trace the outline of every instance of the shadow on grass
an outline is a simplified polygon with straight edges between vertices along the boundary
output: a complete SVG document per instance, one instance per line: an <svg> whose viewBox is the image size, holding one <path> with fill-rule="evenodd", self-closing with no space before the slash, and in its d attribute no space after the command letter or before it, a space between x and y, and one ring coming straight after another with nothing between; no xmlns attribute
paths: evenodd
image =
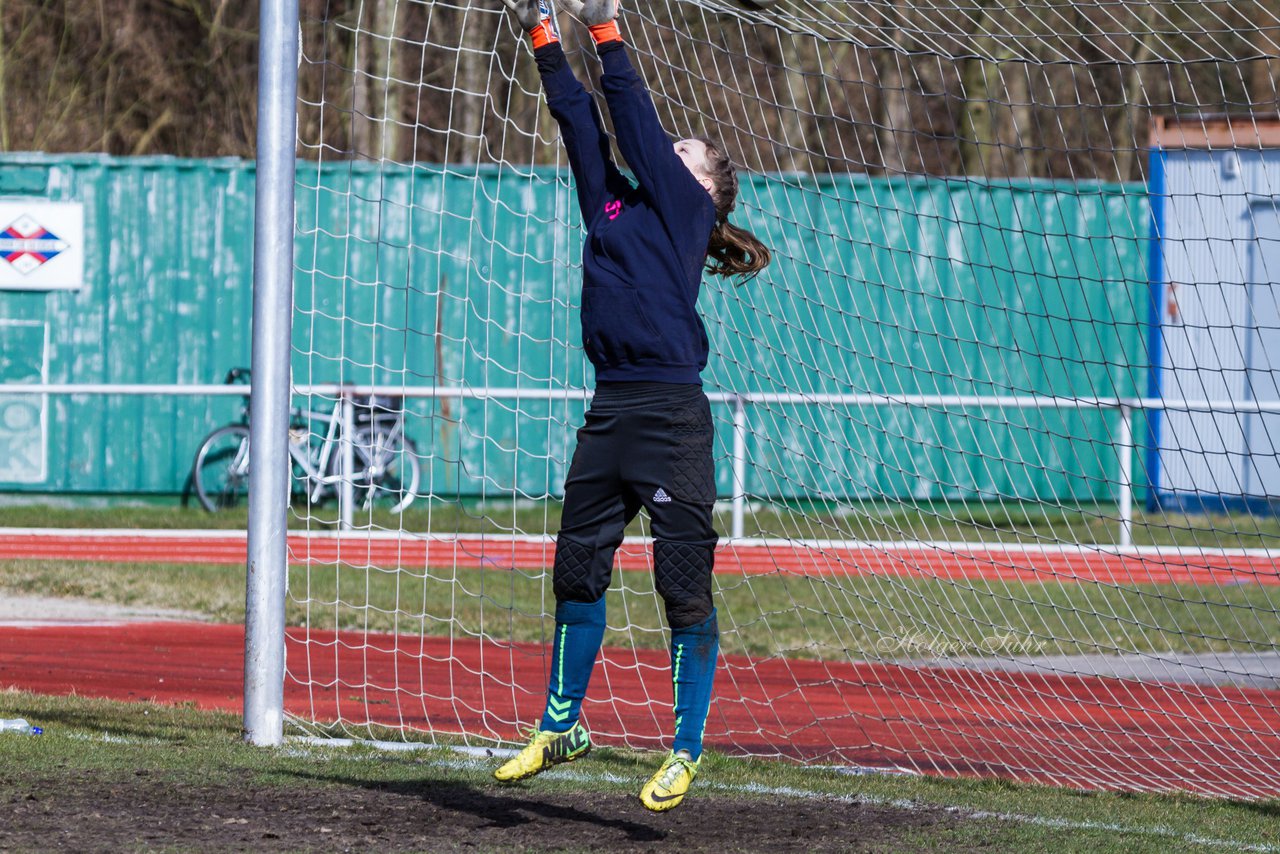
<svg viewBox="0 0 1280 854"><path fill-rule="evenodd" d="M639 842L656 842L667 838L668 832L654 826L605 813L617 807L605 806L599 811L583 806L540 799L522 788L510 788L511 794L496 794L478 786L455 779L407 781L366 780L348 776L313 774L293 771L292 776L326 784L359 787L379 793L417 798L446 813L464 813L486 822L485 826L500 829L511 829L544 820L560 825L565 843L586 838L596 830L605 829L624 834L628 840ZM587 800L587 796L563 794L560 797Z"/></svg>
<svg viewBox="0 0 1280 854"><path fill-rule="evenodd" d="M1254 801L1232 799L1227 802L1234 808L1259 815L1264 818L1280 819L1280 800L1275 799Z"/></svg>

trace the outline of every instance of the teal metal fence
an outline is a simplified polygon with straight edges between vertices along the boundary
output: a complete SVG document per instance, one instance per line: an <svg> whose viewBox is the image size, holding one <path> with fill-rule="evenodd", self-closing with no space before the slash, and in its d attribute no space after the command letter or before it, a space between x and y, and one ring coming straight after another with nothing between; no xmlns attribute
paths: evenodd
<svg viewBox="0 0 1280 854"><path fill-rule="evenodd" d="M723 391L1000 395L1125 396L1145 389L1147 197L1132 186L769 175L745 181L739 218L775 249L776 264L747 285L709 279L701 303L713 349L706 386ZM591 380L579 347L576 307L580 241L574 197L566 178L549 170L471 169L467 173L392 165L303 163L298 176L294 381L538 390L579 388ZM0 291L0 382L210 383L249 358L253 167L244 161L14 156L0 157L0 194L84 204L87 285L75 291ZM758 404L752 407L748 491L786 497L930 499L1011 497L1074 502L1113 499L1115 491L1114 413L1084 410ZM25 406L7 435L0 416L0 449L41 459L41 478L8 475L0 490L70 493L173 493L181 490L199 436L239 412L235 399L56 397L0 401L0 407ZM563 400L441 398L411 402L410 433L426 457L424 489L442 495L539 497L559 490L583 403ZM720 406L719 489L731 492L729 410Z"/></svg>

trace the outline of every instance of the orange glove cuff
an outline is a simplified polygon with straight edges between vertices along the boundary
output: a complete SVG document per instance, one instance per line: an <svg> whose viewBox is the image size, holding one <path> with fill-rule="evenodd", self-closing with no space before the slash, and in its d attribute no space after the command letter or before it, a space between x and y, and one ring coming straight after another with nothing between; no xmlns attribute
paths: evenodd
<svg viewBox="0 0 1280 854"><path fill-rule="evenodd" d="M589 30L594 41L598 45L614 41L622 41L622 37L616 21L614 20L601 24L590 26Z"/></svg>
<svg viewBox="0 0 1280 854"><path fill-rule="evenodd" d="M550 21L543 19L535 28L529 32L533 47L535 50L559 40L551 25Z"/></svg>

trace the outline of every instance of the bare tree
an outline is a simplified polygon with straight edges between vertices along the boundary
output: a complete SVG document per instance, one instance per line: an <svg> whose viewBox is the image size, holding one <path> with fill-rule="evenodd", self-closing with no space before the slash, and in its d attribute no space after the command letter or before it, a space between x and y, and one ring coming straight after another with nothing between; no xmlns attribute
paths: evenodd
<svg viewBox="0 0 1280 854"><path fill-rule="evenodd" d="M628 15L629 38L673 133L710 131L727 139L737 158L752 169L1132 180L1142 175L1148 116L1154 112L1275 112L1280 106L1280 0L1154 0L1108 3L1073 0L942 0L929 4L890 0L876 4L782 2L761 22L753 24L719 7L689 2L658 4ZM0 0L0 145L3 149L201 156L254 154L257 0ZM419 162L555 162L554 126L543 107L534 63L498 4L428 0L302 0L299 136L302 157L361 157ZM577 27L566 20L565 42L576 70L585 79L597 68Z"/></svg>

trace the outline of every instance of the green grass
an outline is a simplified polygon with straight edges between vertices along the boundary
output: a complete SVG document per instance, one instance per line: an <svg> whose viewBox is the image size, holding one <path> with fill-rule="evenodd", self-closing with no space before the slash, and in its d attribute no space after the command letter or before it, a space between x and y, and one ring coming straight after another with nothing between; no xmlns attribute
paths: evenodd
<svg viewBox="0 0 1280 854"><path fill-rule="evenodd" d="M1144 585L1124 588L1082 583L1034 583L864 577L715 576L724 652L811 658L927 658L941 655L1145 652L1264 652L1280 647L1280 588L1265 586ZM554 607L548 576L539 572L466 569L392 571L349 567L291 568L286 620L320 629L348 629L429 634L485 633L519 641L546 641L547 615ZM244 616L244 570L237 566L87 564L55 561L0 561L0 591L11 594L74 597L126 605L195 610L216 621L239 622ZM648 571L616 572L609 603L612 626L631 625L629 634L611 628L606 644L661 649L667 644L661 628L661 606Z"/></svg>
<svg viewBox="0 0 1280 854"><path fill-rule="evenodd" d="M0 736L0 800L12 813L0 829L0 843L23 828L18 816L52 814L70 834L84 826L124 827L125 839L100 838L99 845L187 850L165 842L165 828L155 813L212 814L202 848L216 847L220 827L256 820L231 818L217 797L246 792L279 833L261 846L290 850L327 850L317 836L294 839L283 828L331 826L336 839L365 814L379 809L421 812L410 795L443 785L457 793L445 806L464 812L468 799L508 798L536 814L539 800L574 794L593 799L631 797L654 764L654 756L616 750L598 750L589 759L514 788L501 788L488 777L494 760L473 759L444 748L389 754L366 748L254 748L241 742L237 717L179 706L117 703L73 697L42 697L0 690L0 717L25 717L46 727L42 737ZM854 776L781 762L735 759L711 753L705 761L694 793L705 801L724 797L776 812L781 822L790 809L827 810L847 832L869 811L926 813L947 819L932 825L906 826L865 849L853 835L848 844L861 850L896 851L958 850L1084 852L1277 850L1280 803L1198 799L1175 795L1114 795L999 782L892 776ZM505 831L476 840L475 851L525 851L534 822L525 818L518 836ZM724 849L757 850L750 839L733 838L733 828L703 828L704 841L725 833ZM104 792L103 814L75 815L96 792ZM680 826L633 809L624 816L634 822L662 821L673 833ZM41 811L17 811L30 798L39 798ZM697 800L676 814L696 820ZM601 817L604 829L615 825L619 816Z"/></svg>
<svg viewBox="0 0 1280 854"><path fill-rule="evenodd" d="M1113 544L1118 532L1114 506L1105 505L1063 509L1041 504L960 502L948 503L838 503L753 502L744 520L746 536L822 539L979 541L985 542ZM198 508L156 503L123 505L104 499L97 503L44 501L13 496L0 506L0 527L131 528L181 529L186 528L245 529L248 517L244 508L211 515ZM446 533L538 534L559 529L560 503L553 501L451 501L419 499L400 517L381 509L356 515L356 524L380 529ZM1134 544L1216 548L1280 548L1280 517L1244 515L1192 515L1138 510L1134 518ZM330 504L312 508L295 507L288 522L293 529L335 529L338 521L335 507ZM731 507L723 501L716 508L716 528L723 533L731 530ZM638 518L628 533L644 533L644 522Z"/></svg>
<svg viewBox="0 0 1280 854"><path fill-rule="evenodd" d="M277 815L299 812L295 824L332 824L353 792L419 797L425 787L443 787L448 799L510 799L517 811L543 797L630 796L654 764L654 756L611 750L511 791L489 781L490 764L440 748L406 754L320 747L256 750L241 743L237 718L188 708L0 692L0 717L23 716L47 727L41 738L0 737L0 804L18 805L35 792L57 816L61 793L104 787L113 795L103 812L138 817L138 828L162 828L169 819L149 812L172 791L171 812L180 814L206 795L247 790ZM725 652L836 659L865 656L915 658L944 654L1010 653L1273 651L1280 645L1280 589L1256 585L1107 587L1099 585L911 579L721 575L716 578ZM888 836L853 840L853 847L878 851L961 850L1075 852L1280 850L1280 803L1245 803L1174 796L1100 794L1002 782L890 776L854 776L781 762L739 759L710 754L697 785L703 796L775 803L828 804L841 817L876 809L937 815L938 822L893 824ZM545 641L552 596L546 573L463 569L403 571L291 568L287 621L328 628L436 633L485 632L517 640ZM122 605L190 610L227 623L243 619L244 569L237 566L89 564L57 561L0 561L0 594L72 597ZM246 521L161 506L120 508L0 508L0 526L200 528L199 519L240 526ZM618 572L610 596L611 623L633 625L630 635L611 630L605 643L662 649L661 605L648 572ZM438 505L406 521L426 530L542 530L555 527L550 508ZM216 834L197 846L154 835L115 842L114 848L217 848ZM258 844L284 850L327 850L312 837L282 837ZM546 847L483 837L467 850L512 852ZM1260 531L1254 541L1230 541L1206 526L1221 546L1271 545ZM0 848L19 825L0 816ZM1057 529L1005 518L1015 531ZM943 526L925 538L959 538ZM832 514L831 524L850 529L847 515ZM373 848L354 835L342 847ZM742 850L753 850L751 840L731 839ZM438 850L449 846L428 843L411 850Z"/></svg>

